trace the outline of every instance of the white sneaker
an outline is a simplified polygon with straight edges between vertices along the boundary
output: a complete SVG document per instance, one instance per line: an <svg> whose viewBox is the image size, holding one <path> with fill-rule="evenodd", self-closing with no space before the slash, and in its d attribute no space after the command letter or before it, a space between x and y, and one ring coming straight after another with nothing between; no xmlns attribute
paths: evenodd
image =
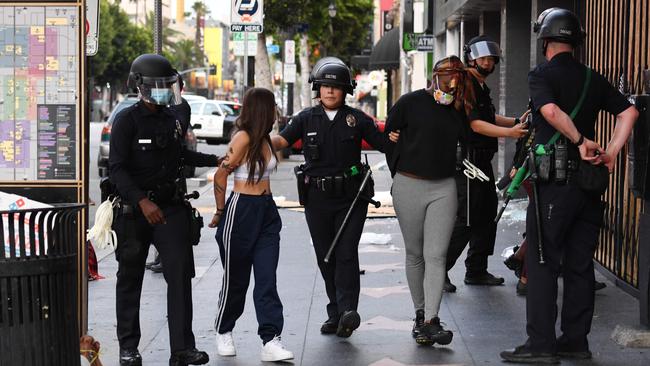
<svg viewBox="0 0 650 366"><path fill-rule="evenodd" d="M232 336L232 332L227 332L223 334L217 333L216 340L218 355L223 356L236 356L236 351L234 341Z"/></svg>
<svg viewBox="0 0 650 366"><path fill-rule="evenodd" d="M280 335L273 338L273 339L262 346L261 355L261 361L281 361L290 360L294 358L293 353L285 348L281 341Z"/></svg>

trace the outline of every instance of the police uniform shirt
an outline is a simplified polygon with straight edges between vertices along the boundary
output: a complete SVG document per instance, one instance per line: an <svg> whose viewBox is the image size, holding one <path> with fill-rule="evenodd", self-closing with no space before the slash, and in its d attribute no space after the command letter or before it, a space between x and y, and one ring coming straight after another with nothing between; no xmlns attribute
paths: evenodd
<svg viewBox="0 0 650 366"><path fill-rule="evenodd" d="M304 110L294 117L280 134L290 145L294 144L297 140L302 139L303 151L306 145L311 140L318 144L319 155L317 160L312 159L309 154L305 154L305 174L316 177L341 175L352 166L360 163L361 153L361 139L365 140L374 148L383 152L387 140L377 128L373 120L361 111L345 105L339 108L333 121L329 120L321 104Z"/></svg>
<svg viewBox="0 0 650 366"><path fill-rule="evenodd" d="M533 106L533 123L536 127L535 143L546 144L556 131L543 117L540 110L546 104L553 103L559 106L565 113L570 114L576 105L582 93L586 75L585 70L586 66L575 60L571 53L567 52L556 55L549 61L542 63L529 73L529 90ZM595 139L595 121L600 110L604 110L614 115L619 114L631 106L628 100L617 90L599 73L592 71L592 75L589 88L582 107L574 120L574 124L580 133L591 140Z"/></svg>
<svg viewBox="0 0 650 366"><path fill-rule="evenodd" d="M475 93L476 100L473 108L468 115L468 121L481 120L496 125L496 116L495 109L490 94L490 90L486 84L481 85L475 77L472 77L472 82ZM495 152L498 150L498 143L497 138L483 135L478 133L472 132L471 135L471 147L477 149L489 150Z"/></svg>
<svg viewBox="0 0 650 366"><path fill-rule="evenodd" d="M396 171L401 171L429 179L440 179L454 176L456 168L456 162L457 142L464 142L468 127L464 114L457 111L452 105L446 106L438 104L430 93L424 89L420 89L402 96L390 110L386 126L386 133L400 129L400 136L396 146L390 144L387 150L387 161L393 176Z"/></svg>
<svg viewBox="0 0 650 366"><path fill-rule="evenodd" d="M143 102L139 102L120 112L116 117L112 127L110 143L109 166L109 178L116 185L122 199L135 205L142 199L146 197L146 191L155 189L158 185L175 181L179 176L179 167L183 158L185 165L198 166L217 166L217 156L186 150L182 142L190 122L178 116L177 111L171 108L163 107L153 111L146 107Z"/></svg>

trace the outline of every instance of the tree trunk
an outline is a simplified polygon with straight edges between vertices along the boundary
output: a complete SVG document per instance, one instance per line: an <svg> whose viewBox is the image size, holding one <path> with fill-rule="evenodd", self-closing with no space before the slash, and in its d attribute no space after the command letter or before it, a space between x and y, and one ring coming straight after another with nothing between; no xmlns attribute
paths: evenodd
<svg viewBox="0 0 650 366"><path fill-rule="evenodd" d="M255 87L267 88L273 92L272 80L272 76L270 63L266 46L265 37L264 33L260 33L258 36L257 45L257 55L255 58L255 65L256 75L254 83ZM252 84L252 80L249 80L249 84Z"/></svg>
<svg viewBox="0 0 650 366"><path fill-rule="evenodd" d="M308 81L309 76L310 72L309 61L309 50L307 41L308 37L306 33L302 33L300 40L300 48L299 59L301 71L300 80L300 96L301 108L295 110L295 112L311 106L312 104L311 86Z"/></svg>

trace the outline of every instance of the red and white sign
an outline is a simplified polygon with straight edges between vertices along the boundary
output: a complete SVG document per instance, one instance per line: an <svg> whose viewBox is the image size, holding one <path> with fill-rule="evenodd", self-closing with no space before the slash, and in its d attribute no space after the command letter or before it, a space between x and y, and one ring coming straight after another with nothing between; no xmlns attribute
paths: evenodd
<svg viewBox="0 0 650 366"><path fill-rule="evenodd" d="M85 26L86 42L86 56L93 56L97 53L98 49L99 21L99 10L100 12L99 0L86 0L86 22Z"/></svg>

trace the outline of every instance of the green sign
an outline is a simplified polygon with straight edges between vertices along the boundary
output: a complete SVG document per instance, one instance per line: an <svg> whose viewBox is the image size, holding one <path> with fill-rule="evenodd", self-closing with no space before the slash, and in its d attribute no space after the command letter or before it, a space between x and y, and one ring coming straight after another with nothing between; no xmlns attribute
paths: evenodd
<svg viewBox="0 0 650 366"><path fill-rule="evenodd" d="M405 52L414 51L429 52L433 52L434 36L429 34L415 33L404 33L403 38L403 49Z"/></svg>

